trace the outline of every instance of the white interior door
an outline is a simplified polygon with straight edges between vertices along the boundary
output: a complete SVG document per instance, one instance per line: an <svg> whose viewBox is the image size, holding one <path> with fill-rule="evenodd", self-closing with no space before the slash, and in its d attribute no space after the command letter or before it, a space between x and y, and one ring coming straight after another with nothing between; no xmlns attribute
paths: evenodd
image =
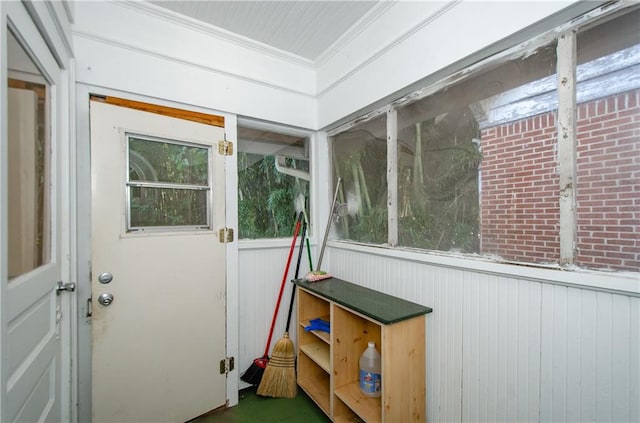
<svg viewBox="0 0 640 423"><path fill-rule="evenodd" d="M183 422L224 405L226 400L226 375L220 373L220 361L225 358L225 245L218 240L217 229L224 227L225 198L224 157L218 154L217 142L225 137L223 128L108 104L96 101L90 101L92 192L92 400L93 422ZM112 301L99 301L102 295L112 295Z"/></svg>
<svg viewBox="0 0 640 423"><path fill-rule="evenodd" d="M70 411L61 398L68 397L70 375L61 375L62 361L70 359L62 354L63 343L70 343L61 329L63 318L68 320L68 300L57 294L56 285L69 270L62 264L67 254L63 250L63 180L60 164L68 162L62 155L64 140L59 136L61 123L67 114L59 114L60 69L21 2L8 2L1 5L3 27L0 49L7 60L1 64L3 77L2 102L0 164L1 225L0 296L1 357L0 382L2 389L0 397L0 422L58 422Z"/></svg>

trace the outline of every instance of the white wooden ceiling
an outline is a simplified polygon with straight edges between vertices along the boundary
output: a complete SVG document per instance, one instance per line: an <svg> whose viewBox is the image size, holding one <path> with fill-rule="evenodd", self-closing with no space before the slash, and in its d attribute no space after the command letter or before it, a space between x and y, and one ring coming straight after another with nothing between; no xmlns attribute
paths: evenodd
<svg viewBox="0 0 640 423"><path fill-rule="evenodd" d="M342 36L357 28L381 1L356 1L352 0L312 1L307 0L289 1L250 1L184 0L180 1L152 0L153 4L188 17L217 27L262 44L314 62L334 46Z"/></svg>

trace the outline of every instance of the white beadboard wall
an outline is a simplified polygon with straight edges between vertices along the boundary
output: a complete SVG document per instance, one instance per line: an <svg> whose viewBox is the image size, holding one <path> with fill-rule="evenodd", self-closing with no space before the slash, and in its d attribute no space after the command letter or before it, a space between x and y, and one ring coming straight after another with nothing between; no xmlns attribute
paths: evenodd
<svg viewBox="0 0 640 423"><path fill-rule="evenodd" d="M239 356L237 362L238 370L240 374L247 370L255 359L263 355L272 318L281 284L290 247L290 243L288 246L264 248L240 248L239 253L239 349ZM292 259L269 352L284 333L293 284L289 281L294 278L298 251L297 244ZM294 307L290 328L290 337L295 343L297 331L297 322L296 313ZM302 263L300 269L300 275L306 274L309 270L306 252L302 258Z"/></svg>
<svg viewBox="0 0 640 423"><path fill-rule="evenodd" d="M640 349L640 305L637 297L476 272L328 247L326 253L326 267L337 277L431 307L435 310L427 318L427 420L431 422L488 422L561 421L566 422L591 421L640 422ZM254 277L246 279L246 269L240 273L246 293L255 290L255 299L261 298L273 282L263 280L264 270L257 270ZM255 328L247 321L240 326L254 337L264 328ZM271 252L259 258L265 265L278 257ZM249 301L247 307L259 308L255 302Z"/></svg>

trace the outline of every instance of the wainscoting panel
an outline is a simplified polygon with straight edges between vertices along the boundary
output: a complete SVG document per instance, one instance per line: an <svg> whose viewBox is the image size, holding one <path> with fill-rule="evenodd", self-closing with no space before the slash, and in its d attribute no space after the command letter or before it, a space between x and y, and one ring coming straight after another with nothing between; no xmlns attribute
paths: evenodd
<svg viewBox="0 0 640 423"><path fill-rule="evenodd" d="M357 251L350 248L327 248L326 263L334 276L434 308L427 318L427 421L434 422L593 421L640 421L639 405L640 389L640 302L637 297L520 278L437 265Z"/></svg>

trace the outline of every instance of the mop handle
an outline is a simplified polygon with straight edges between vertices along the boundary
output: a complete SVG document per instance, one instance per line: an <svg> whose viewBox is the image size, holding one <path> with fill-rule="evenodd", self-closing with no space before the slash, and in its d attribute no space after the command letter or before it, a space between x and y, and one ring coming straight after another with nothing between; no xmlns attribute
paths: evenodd
<svg viewBox="0 0 640 423"><path fill-rule="evenodd" d="M302 257L304 250L304 245L307 226L305 221L302 226L301 237L301 241L299 247L299 251L297 260L297 264L294 278L298 280L299 273ZM285 331L287 333L289 332L290 324L294 302L295 295L296 291L296 286L293 284L290 303L288 313L287 321Z"/></svg>
<svg viewBox="0 0 640 423"><path fill-rule="evenodd" d="M317 270L321 270L321 265L323 257L326 244L330 230L336 202L339 190L340 183L342 182L342 178L340 177L337 182L332 204L329 212L329 216L326 228L319 258L318 263L316 267Z"/></svg>
<svg viewBox="0 0 640 423"><path fill-rule="evenodd" d="M302 217L302 213L300 213L296 222L294 233L291 246L289 252L287 261L279 293L275 310L273 316L268 339L265 351L263 356L268 356L269 351L275 324L282 296L284 290L285 284L289 269L298 234L300 229Z"/></svg>

